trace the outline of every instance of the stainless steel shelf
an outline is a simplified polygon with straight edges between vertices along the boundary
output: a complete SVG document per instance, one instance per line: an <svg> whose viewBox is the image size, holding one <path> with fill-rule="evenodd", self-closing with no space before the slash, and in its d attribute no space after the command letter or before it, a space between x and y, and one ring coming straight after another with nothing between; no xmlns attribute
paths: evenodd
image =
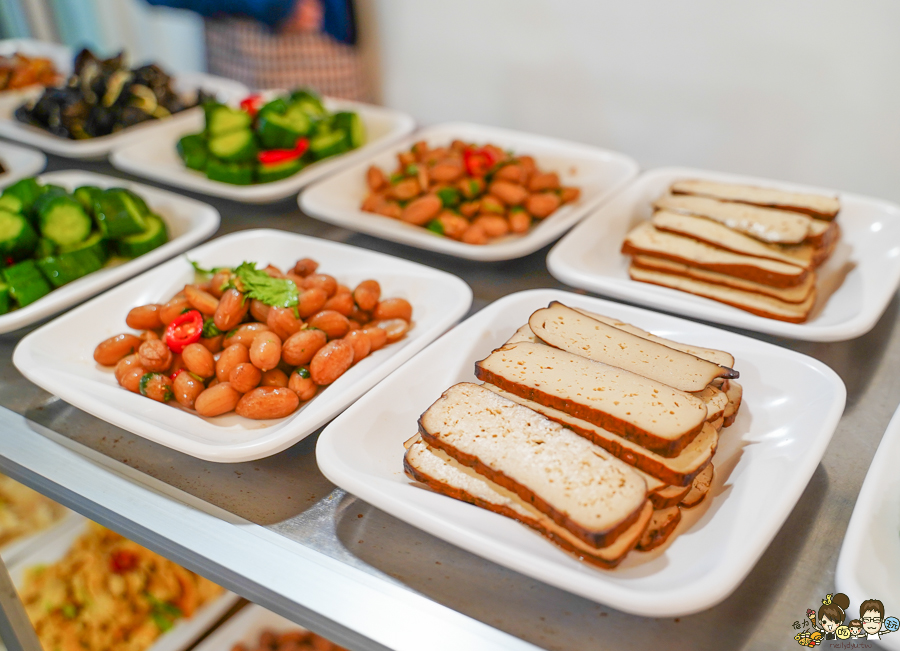
<svg viewBox="0 0 900 651"><path fill-rule="evenodd" d="M780 533L746 580L724 603L701 614L675 619L649 619L627 615L548 586L478 558L399 521L333 486L319 473L315 461L315 435L276 456L251 463L223 465L200 461L148 442L87 415L31 385L10 365L11 352L25 331L0 337L0 407L0 468L3 472L241 594L353 649L572 649L619 648L640 649L741 649L784 648L794 643L791 624L831 591L839 549L859 488L884 430L900 399L898 302L895 298L873 332L856 340L834 344L810 344L758 337L816 357L835 369L848 386L847 409L823 461ZM468 262L392 244L319 223L301 214L292 200L269 206L246 206L197 196L216 205L224 217L218 235L262 225L322 237L415 260L460 275L475 292L474 311L508 293L538 287L565 287L550 277L544 265L546 249L518 261L488 264ZM103 162L76 166L123 177ZM51 157L49 169L68 169L75 164Z"/></svg>

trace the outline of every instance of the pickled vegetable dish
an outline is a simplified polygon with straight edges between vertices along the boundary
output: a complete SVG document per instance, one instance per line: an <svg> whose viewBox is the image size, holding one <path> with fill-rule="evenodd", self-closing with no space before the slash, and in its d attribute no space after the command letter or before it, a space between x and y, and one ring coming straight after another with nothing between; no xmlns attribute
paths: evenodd
<svg viewBox="0 0 900 651"><path fill-rule="evenodd" d="M305 257L285 272L273 266L259 269L249 261L236 267L205 270L195 267L200 278L164 303L135 307L127 314L126 325L140 333L120 333L100 343L94 351L95 362L115 369L115 378L122 387L163 403L174 402L207 418L231 412L250 419L285 418L371 353L404 337L412 325L412 306L403 298L382 298L379 282L365 279L352 290L328 274L317 273L318 263Z"/></svg>
<svg viewBox="0 0 900 651"><path fill-rule="evenodd" d="M0 195L0 314L31 304L59 287L100 269L115 255L130 259L144 254L168 241L167 227L161 217L153 213L141 196L123 188L102 189L92 186L81 186L71 193L61 186L41 183L34 177L21 180L6 188Z"/></svg>
<svg viewBox="0 0 900 651"><path fill-rule="evenodd" d="M47 86L55 84L59 79L59 75L53 63L50 59L39 57L31 57L17 52L9 56L0 56L0 91L15 90L23 89L35 85Z"/></svg>
<svg viewBox="0 0 900 651"><path fill-rule="evenodd" d="M213 101L204 105L206 123L202 132L181 137L176 149L188 168L203 172L212 180L239 185L277 181L293 175L311 163L358 148L365 142L365 128L358 114L351 112L329 113L318 96L308 90L302 89L266 102L258 95L246 98L237 109Z"/></svg>
<svg viewBox="0 0 900 651"><path fill-rule="evenodd" d="M527 232L534 223L551 215L564 204L577 201L580 195L580 188L562 186L557 172L541 172L532 156L514 154L492 144L480 145L454 140L449 147L431 147L424 141L416 142L410 150L397 154L397 168L389 175L376 166L371 166L367 172L368 194L361 206L362 210L375 213L428 229L437 235L475 245L482 245L502 236Z"/></svg>
<svg viewBox="0 0 900 651"><path fill-rule="evenodd" d="M105 60L98 59L90 50L84 49L75 57L72 75L64 85L46 88L40 97L17 108L14 117L19 121L45 130L59 137L78 140L108 135L145 121L164 118L193 106L207 99L202 90L196 99L183 98L173 90L171 77L154 64L131 69L125 63L123 53Z"/></svg>

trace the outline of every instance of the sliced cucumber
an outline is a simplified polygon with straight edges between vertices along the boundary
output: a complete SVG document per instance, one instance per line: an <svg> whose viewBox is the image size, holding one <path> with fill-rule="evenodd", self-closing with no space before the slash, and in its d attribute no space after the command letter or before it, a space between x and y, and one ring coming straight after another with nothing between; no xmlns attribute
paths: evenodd
<svg viewBox="0 0 900 651"><path fill-rule="evenodd" d="M327 115L327 111L318 95L306 89L298 89L291 93L290 101L291 105L299 107L305 113L311 117L316 118L320 118Z"/></svg>
<svg viewBox="0 0 900 651"><path fill-rule="evenodd" d="M209 142L209 152L213 156L227 162L246 162L254 160L258 150L253 132L248 129L244 129L211 138Z"/></svg>
<svg viewBox="0 0 900 651"><path fill-rule="evenodd" d="M24 214L24 205L21 199L14 195L8 194L2 194L0 197L0 210L18 214Z"/></svg>
<svg viewBox="0 0 900 651"><path fill-rule="evenodd" d="M113 188L102 192L98 197L95 203L94 218L101 233L107 238L116 239L143 232L146 228L146 221L139 208L147 206L141 202L144 206L139 206L125 190Z"/></svg>
<svg viewBox="0 0 900 651"><path fill-rule="evenodd" d="M40 237L34 251L34 258L41 258L50 256L55 254L58 248L52 241L46 238Z"/></svg>
<svg viewBox="0 0 900 651"><path fill-rule="evenodd" d="M253 183L255 167L253 163L231 163L219 160L215 158L210 158L206 170L207 175L209 179L222 182L239 185L248 185Z"/></svg>
<svg viewBox="0 0 900 651"><path fill-rule="evenodd" d="M318 160L346 152L349 149L347 133L342 130L336 130L314 137L310 142L310 153Z"/></svg>
<svg viewBox="0 0 900 651"><path fill-rule="evenodd" d="M33 221L37 222L39 216L44 207L58 197L68 197L69 195L66 189L59 186L51 185L41 186L42 193L36 199L32 205L31 214Z"/></svg>
<svg viewBox="0 0 900 651"><path fill-rule="evenodd" d="M272 164L261 164L257 169L257 179L260 183L276 181L286 178L300 171L304 167L302 159L298 158L293 160L284 161Z"/></svg>
<svg viewBox="0 0 900 651"><path fill-rule="evenodd" d="M11 298L9 285L5 283L0 282L0 314L4 314L8 312L10 308Z"/></svg>
<svg viewBox="0 0 900 651"><path fill-rule="evenodd" d="M81 186L76 189L73 194L74 198L78 201L89 214L93 213L95 200L102 192L101 188L93 186Z"/></svg>
<svg viewBox="0 0 900 651"><path fill-rule="evenodd" d="M145 201L141 196L126 188L112 188L124 194L123 199L130 210L135 212L142 217L145 217L153 213Z"/></svg>
<svg viewBox="0 0 900 651"><path fill-rule="evenodd" d="M109 258L109 251L107 242L99 232L95 232L87 240L72 247L61 249L56 255L44 257L37 260L37 266L54 287L58 287L101 269Z"/></svg>
<svg viewBox="0 0 900 651"><path fill-rule="evenodd" d="M32 177L30 178L22 179L3 190L2 197L9 201L16 198L21 205L20 209L13 212L25 212L30 211L35 201L41 193L41 187L38 183L36 178Z"/></svg>
<svg viewBox="0 0 900 651"><path fill-rule="evenodd" d="M366 143L366 133L365 126L358 114L351 112L340 112L335 114L334 119L335 128L344 130L349 136L348 144L350 149L355 149Z"/></svg>
<svg viewBox="0 0 900 651"><path fill-rule="evenodd" d="M260 117L257 128L261 143L264 148L291 149L296 146L297 140L308 133L313 123L304 113L296 111L291 113L280 114L272 112Z"/></svg>
<svg viewBox="0 0 900 651"><path fill-rule="evenodd" d="M85 240L91 233L92 221L79 202L68 196L58 196L43 204L38 216L42 236L50 240L59 246L68 246Z"/></svg>
<svg viewBox="0 0 900 651"><path fill-rule="evenodd" d="M159 216L151 214L146 218L147 229L142 233L125 237L116 243L117 252L121 255L128 258L134 258L144 254L168 242L168 235L165 223Z"/></svg>
<svg viewBox="0 0 900 651"><path fill-rule="evenodd" d="M23 215L0 210L0 255L4 258L10 257L16 260L20 260L31 254L35 249L39 239L37 233L30 223Z"/></svg>
<svg viewBox="0 0 900 651"><path fill-rule="evenodd" d="M286 112L288 107L288 103L285 98L279 97L267 103L260 108L257 114L257 118L260 118L271 112L282 114Z"/></svg>
<svg viewBox="0 0 900 651"><path fill-rule="evenodd" d="M20 307L27 306L50 292L52 287L40 272L34 260L28 259L6 268L2 272L3 278L9 287L10 294Z"/></svg>
<svg viewBox="0 0 900 651"><path fill-rule="evenodd" d="M188 168L201 171L205 170L208 158L208 152L206 138L201 134L191 134L181 138L177 145L177 150L179 155Z"/></svg>
<svg viewBox="0 0 900 651"><path fill-rule="evenodd" d="M251 116L245 111L219 104L211 107L207 112L206 129L210 137L218 136L227 133L238 130L249 130L252 120Z"/></svg>

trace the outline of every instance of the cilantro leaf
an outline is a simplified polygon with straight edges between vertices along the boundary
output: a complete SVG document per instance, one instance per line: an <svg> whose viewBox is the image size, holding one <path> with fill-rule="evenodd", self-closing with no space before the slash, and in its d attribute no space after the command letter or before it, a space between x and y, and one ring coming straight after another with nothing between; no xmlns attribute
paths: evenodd
<svg viewBox="0 0 900 651"><path fill-rule="evenodd" d="M297 306L299 301L299 291L296 284L292 280L272 278L262 270L257 270L255 263L245 262L233 270L236 278L240 281L245 296L258 300L272 307L293 308Z"/></svg>
<svg viewBox="0 0 900 651"><path fill-rule="evenodd" d="M214 319L211 317L205 317L201 336L204 338L212 338L217 336L223 334L219 328L215 326Z"/></svg>
<svg viewBox="0 0 900 651"><path fill-rule="evenodd" d="M205 269L201 267L198 263L192 260L187 259L192 266L196 272L202 275L213 275L219 271L228 268L226 267L216 267L209 269Z"/></svg>

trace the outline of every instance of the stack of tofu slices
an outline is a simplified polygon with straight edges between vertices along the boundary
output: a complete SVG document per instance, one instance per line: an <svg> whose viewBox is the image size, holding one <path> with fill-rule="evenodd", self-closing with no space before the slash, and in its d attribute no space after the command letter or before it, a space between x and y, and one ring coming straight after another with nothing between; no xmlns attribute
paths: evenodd
<svg viewBox="0 0 900 651"><path fill-rule="evenodd" d="M404 469L411 478L440 493L504 515L528 525L581 559L604 568L613 568L634 548L647 551L665 542L681 520L681 509L695 506L705 497L713 478L712 458L717 448L720 429L733 423L742 398L732 355L722 351L689 346L658 337L629 324L555 302L537 311L505 344L475 365L475 374L484 384L460 383L447 390L419 419L419 433L405 443Z"/></svg>
<svg viewBox="0 0 900 651"><path fill-rule="evenodd" d="M833 252L841 235L836 220L841 205L837 198L701 180L682 180L672 184L668 192L653 204L655 211L650 221L641 223L627 235L621 251L633 257L629 272L632 279L676 289L722 302L761 316L796 323L806 322L816 300L816 270Z"/></svg>

